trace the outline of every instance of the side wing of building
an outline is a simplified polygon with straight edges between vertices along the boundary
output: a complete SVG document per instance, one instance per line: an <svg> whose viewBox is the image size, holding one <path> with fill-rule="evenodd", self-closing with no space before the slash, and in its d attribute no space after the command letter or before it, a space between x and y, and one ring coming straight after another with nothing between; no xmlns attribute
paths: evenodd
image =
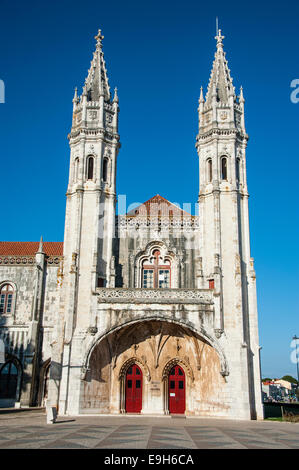
<svg viewBox="0 0 299 470"><path fill-rule="evenodd" d="M0 365L0 407L12 406L19 401L23 406L44 404L44 399L47 393L47 381L48 367L50 363L52 334L59 303L58 292L59 278L63 244L59 242L40 243L36 242L0 242L0 339L4 353Z"/></svg>

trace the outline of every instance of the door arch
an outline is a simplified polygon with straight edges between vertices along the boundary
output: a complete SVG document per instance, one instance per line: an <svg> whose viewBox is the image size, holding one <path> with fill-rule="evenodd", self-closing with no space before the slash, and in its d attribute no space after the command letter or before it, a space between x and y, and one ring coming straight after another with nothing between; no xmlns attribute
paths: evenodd
<svg viewBox="0 0 299 470"><path fill-rule="evenodd" d="M169 414L184 414L186 407L186 390L185 392L186 384L185 373L183 369L179 365L175 365L169 372L168 381L168 398Z"/></svg>
<svg viewBox="0 0 299 470"><path fill-rule="evenodd" d="M139 366L134 363L128 367L126 374L125 385L125 411L130 413L140 413L142 409L142 372Z"/></svg>
<svg viewBox="0 0 299 470"><path fill-rule="evenodd" d="M17 362L12 359L10 359L0 367L0 399L10 400L10 401L14 402L18 400L20 381L20 376Z"/></svg>

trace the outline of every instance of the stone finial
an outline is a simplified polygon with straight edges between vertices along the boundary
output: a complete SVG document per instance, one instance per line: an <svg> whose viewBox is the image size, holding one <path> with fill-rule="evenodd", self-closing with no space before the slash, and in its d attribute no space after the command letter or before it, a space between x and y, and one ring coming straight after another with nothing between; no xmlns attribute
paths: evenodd
<svg viewBox="0 0 299 470"><path fill-rule="evenodd" d="M44 253L43 248L43 237L41 236L39 244L38 253Z"/></svg>
<svg viewBox="0 0 299 470"><path fill-rule="evenodd" d="M104 38L104 37L101 32L101 28L100 30L99 28L98 33L95 37L95 38L97 41L97 46L98 44L101 48L102 46L102 41Z"/></svg>
<svg viewBox="0 0 299 470"><path fill-rule="evenodd" d="M200 94L199 103L204 103L203 91L203 87L201 86L200 90Z"/></svg>
<svg viewBox="0 0 299 470"><path fill-rule="evenodd" d="M243 94L243 88L241 85L240 90L239 101L240 103L244 103L245 101Z"/></svg>
<svg viewBox="0 0 299 470"><path fill-rule="evenodd" d="M73 99L73 103L77 103L78 97L77 91L77 87L75 87L74 95Z"/></svg>
<svg viewBox="0 0 299 470"><path fill-rule="evenodd" d="M113 102L114 102L118 103L119 101L118 95L117 92L117 87L115 87L114 91L114 95Z"/></svg>
<svg viewBox="0 0 299 470"><path fill-rule="evenodd" d="M223 43L222 42L225 37L223 35L222 37L221 30L222 29L218 29L218 33L216 37L215 35L215 38L217 42L217 47L222 47L223 45Z"/></svg>

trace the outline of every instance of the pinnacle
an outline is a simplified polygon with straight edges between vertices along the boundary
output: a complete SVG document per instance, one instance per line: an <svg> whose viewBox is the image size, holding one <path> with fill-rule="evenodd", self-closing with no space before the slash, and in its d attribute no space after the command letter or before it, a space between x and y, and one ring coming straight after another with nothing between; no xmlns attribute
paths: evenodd
<svg viewBox="0 0 299 470"><path fill-rule="evenodd" d="M221 33L221 29L218 29L218 33L216 37L215 35L215 38L217 42L217 47L220 46L221 46L222 48L223 44L222 42L224 38L225 40L225 36L222 36Z"/></svg>
<svg viewBox="0 0 299 470"><path fill-rule="evenodd" d="M41 236L39 244L38 253L43 253L43 237Z"/></svg>
<svg viewBox="0 0 299 470"><path fill-rule="evenodd" d="M83 88L83 94L86 94L88 101L97 101L101 98L99 97L103 95L106 101L110 101L110 89L108 81L108 78L104 56L102 49L102 41L104 38L100 29L95 37L96 41L97 41L96 46L90 66L87 77L85 80L85 84Z"/></svg>
<svg viewBox="0 0 299 470"><path fill-rule="evenodd" d="M96 41L97 39L97 45L98 43L101 47L102 45L102 41L104 38L104 37L101 33L101 28L100 30L99 28L98 33L95 37Z"/></svg>
<svg viewBox="0 0 299 470"><path fill-rule="evenodd" d="M211 73L206 97L206 101L210 106L212 99L215 95L217 100L223 103L227 103L229 96L234 95L234 88L232 82L232 78L230 74L230 70L228 67L228 63L225 57L225 53L223 50L223 42L224 37L221 33L221 31L219 28L218 33L215 37L217 44L217 48L214 57L213 67Z"/></svg>

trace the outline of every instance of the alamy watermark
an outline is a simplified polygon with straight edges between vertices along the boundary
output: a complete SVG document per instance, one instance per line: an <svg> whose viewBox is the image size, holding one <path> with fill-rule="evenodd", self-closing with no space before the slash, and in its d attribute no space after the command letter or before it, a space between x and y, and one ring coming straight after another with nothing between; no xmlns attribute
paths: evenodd
<svg viewBox="0 0 299 470"><path fill-rule="evenodd" d="M4 81L0 79L0 104L6 103L5 102L5 86Z"/></svg>
<svg viewBox="0 0 299 470"><path fill-rule="evenodd" d="M290 87L295 89L291 92L290 98L292 103L297 104L299 101L299 79L293 79L291 82Z"/></svg>

